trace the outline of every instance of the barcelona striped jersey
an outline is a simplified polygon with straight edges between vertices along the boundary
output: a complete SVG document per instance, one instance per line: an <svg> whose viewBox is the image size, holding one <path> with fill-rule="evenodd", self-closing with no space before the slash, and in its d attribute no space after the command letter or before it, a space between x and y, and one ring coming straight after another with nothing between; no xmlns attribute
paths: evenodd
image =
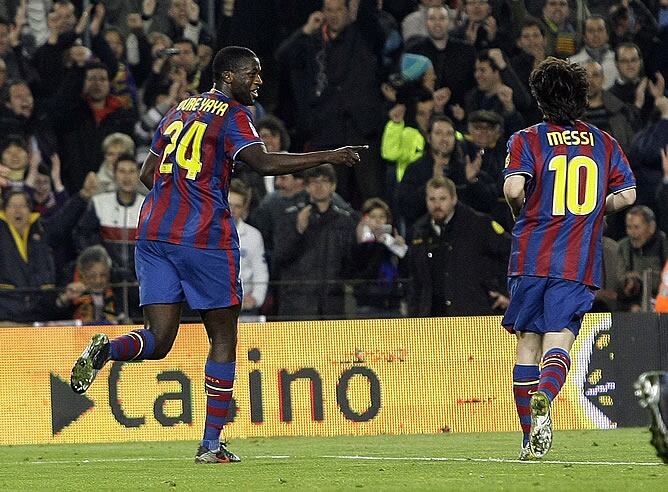
<svg viewBox="0 0 668 492"><path fill-rule="evenodd" d="M251 121L251 113L247 108L216 89L185 99L167 113L162 120L153 138L150 151L161 159L154 173L154 186L143 202L136 239L163 241L174 244L209 249L239 249L238 237L233 219L229 211L228 194L235 158L240 151L250 145L262 143Z"/></svg>
<svg viewBox="0 0 668 492"><path fill-rule="evenodd" d="M574 125L563 126L544 122L517 132L509 139L504 178L517 174L526 175L525 201L512 231L512 244L508 273L509 277L522 275L558 278L575 281L597 288L601 286L602 264L602 235L606 195L635 187L635 180L627 159L616 140L599 128L577 120Z"/></svg>

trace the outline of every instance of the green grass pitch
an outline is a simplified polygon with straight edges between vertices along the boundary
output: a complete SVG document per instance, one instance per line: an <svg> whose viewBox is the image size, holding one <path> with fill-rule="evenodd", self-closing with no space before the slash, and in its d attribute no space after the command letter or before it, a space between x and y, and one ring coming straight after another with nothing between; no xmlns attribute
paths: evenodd
<svg viewBox="0 0 668 492"><path fill-rule="evenodd" d="M543 462L517 462L516 458L519 446L517 433L455 434L360 437L241 439L230 443L230 449L242 456L240 464L195 465L192 460L196 446L195 442L127 443L91 445L0 446L0 490L109 491L161 490L383 490L538 490L547 491L634 490L655 491L668 490L668 465L662 464L649 444L649 432L645 429L620 429L604 431L556 431L552 450Z"/></svg>

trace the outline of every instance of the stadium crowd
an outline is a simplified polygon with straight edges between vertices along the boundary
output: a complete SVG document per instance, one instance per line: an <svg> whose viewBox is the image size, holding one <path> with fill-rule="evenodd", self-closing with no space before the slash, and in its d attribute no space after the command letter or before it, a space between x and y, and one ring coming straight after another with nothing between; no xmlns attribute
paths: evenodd
<svg viewBox="0 0 668 492"><path fill-rule="evenodd" d="M231 212L239 229L245 297L242 313L279 319L501 314L509 301L504 282L513 220L503 199L501 176L509 135L542 119L527 84L532 68L548 56L567 58L585 66L591 88L585 120L612 134L622 145L637 178L638 203L628 213L610 217L605 236L604 284L597 294L596 309L636 311L659 287L659 273L668 258L668 105L665 80L668 75L668 0L324 0L320 2L289 0L101 0L97 1L7 0L0 4L0 176L3 184L0 218L0 322L23 323L78 319L84 323L115 323L140 316L134 265L134 237L145 188L139 183L139 170L161 117L182 98L212 89L211 56L221 47L238 44L253 49L261 59L264 84L253 112L258 133L269 151L310 151L356 144L370 145L358 167L324 166L291 175L263 178L241 162L236 162L230 197Z"/></svg>

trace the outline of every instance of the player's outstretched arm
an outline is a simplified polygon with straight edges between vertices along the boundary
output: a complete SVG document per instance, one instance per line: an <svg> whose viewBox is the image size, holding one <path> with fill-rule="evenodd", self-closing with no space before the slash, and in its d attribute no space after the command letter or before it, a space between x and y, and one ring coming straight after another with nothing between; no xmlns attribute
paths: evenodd
<svg viewBox="0 0 668 492"><path fill-rule="evenodd" d="M525 176L520 174L514 174L505 179L503 187L504 196L511 209L512 215L516 219L524 203L525 195L524 187L526 180Z"/></svg>
<svg viewBox="0 0 668 492"><path fill-rule="evenodd" d="M140 174L140 181L150 190L152 189L154 182L154 175L155 169L159 160L158 156L151 152L149 152L142 166Z"/></svg>
<svg viewBox="0 0 668 492"><path fill-rule="evenodd" d="M327 163L344 165L351 167L360 162L360 151L368 149L368 145L360 146L347 146L332 150L303 153L269 153L263 144L255 144L242 149L237 155L237 159L245 162L262 175L277 175L288 174L314 167Z"/></svg>
<svg viewBox="0 0 668 492"><path fill-rule="evenodd" d="M636 199L636 188L629 188L616 193L611 193L606 197L605 208L605 213L610 214L624 209L632 205Z"/></svg>

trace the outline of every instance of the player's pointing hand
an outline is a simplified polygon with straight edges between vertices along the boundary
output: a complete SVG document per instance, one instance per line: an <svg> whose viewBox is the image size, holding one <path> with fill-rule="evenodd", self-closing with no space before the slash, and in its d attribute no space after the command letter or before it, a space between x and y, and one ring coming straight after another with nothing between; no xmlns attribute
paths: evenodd
<svg viewBox="0 0 668 492"><path fill-rule="evenodd" d="M360 152L369 149L369 145L359 145L357 146L349 146L341 147L331 151L331 156L327 161L333 164L344 164L350 167L360 162Z"/></svg>

